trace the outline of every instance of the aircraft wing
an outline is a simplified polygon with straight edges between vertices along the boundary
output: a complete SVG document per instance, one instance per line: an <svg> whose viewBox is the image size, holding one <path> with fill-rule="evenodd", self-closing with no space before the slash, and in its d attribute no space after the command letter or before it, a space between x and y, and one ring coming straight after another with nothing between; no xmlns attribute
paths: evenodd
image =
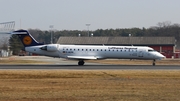
<svg viewBox="0 0 180 101"><path fill-rule="evenodd" d="M66 56L70 59L78 59L87 60L98 59L98 57L94 56Z"/></svg>

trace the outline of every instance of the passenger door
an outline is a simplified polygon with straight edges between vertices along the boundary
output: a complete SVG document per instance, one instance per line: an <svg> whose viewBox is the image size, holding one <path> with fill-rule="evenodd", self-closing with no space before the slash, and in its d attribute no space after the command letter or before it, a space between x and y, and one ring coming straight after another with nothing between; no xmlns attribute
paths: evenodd
<svg viewBox="0 0 180 101"><path fill-rule="evenodd" d="M138 54L138 57L143 57L143 55L144 55L142 50L140 50Z"/></svg>

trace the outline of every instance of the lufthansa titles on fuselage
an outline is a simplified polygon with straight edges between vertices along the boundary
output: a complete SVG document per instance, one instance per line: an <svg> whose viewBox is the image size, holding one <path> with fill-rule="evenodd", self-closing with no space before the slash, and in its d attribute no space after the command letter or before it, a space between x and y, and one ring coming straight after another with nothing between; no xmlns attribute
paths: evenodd
<svg viewBox="0 0 180 101"><path fill-rule="evenodd" d="M128 48L130 47L108 47L108 49L132 49L136 50L138 49L134 47Z"/></svg>

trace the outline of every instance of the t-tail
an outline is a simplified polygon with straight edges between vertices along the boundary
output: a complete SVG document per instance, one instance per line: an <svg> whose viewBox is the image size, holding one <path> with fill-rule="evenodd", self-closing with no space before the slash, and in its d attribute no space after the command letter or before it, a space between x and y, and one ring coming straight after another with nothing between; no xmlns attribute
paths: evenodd
<svg viewBox="0 0 180 101"><path fill-rule="evenodd" d="M20 39L24 46L25 47L32 46L43 45L43 44L36 41L27 30L19 30L15 31L11 34L15 34L18 35L19 39Z"/></svg>

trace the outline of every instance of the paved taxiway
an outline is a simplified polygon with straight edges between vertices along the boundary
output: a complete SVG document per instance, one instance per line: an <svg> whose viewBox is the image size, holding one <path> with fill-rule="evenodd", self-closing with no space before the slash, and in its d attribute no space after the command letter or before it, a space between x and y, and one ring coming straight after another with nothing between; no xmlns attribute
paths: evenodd
<svg viewBox="0 0 180 101"><path fill-rule="evenodd" d="M0 67L1 71L3 68L4 70L7 69L47 69L47 70L51 69L55 69L64 70L62 69L71 70L159 70L180 70L180 65L171 65L173 66L167 65L158 65L154 66L150 65L111 65L96 63L92 63L86 62L84 66L79 66L77 65L77 61L73 61L64 59L54 58L42 56L29 56L17 57L17 56L12 58L16 59L29 60L41 61L50 62L50 64L26 64L20 65L10 64L12 65L5 64L1 64Z"/></svg>
<svg viewBox="0 0 180 101"><path fill-rule="evenodd" d="M116 65L91 65L93 64L81 66L75 65L69 64L71 65L60 65L54 64L52 65L0 65L0 69L38 69L36 70L40 69L44 69L42 70L46 69L49 70L47 69L52 69L67 70L180 70L180 66L171 66L167 65L169 66L163 65L165 66L161 65L157 66L143 65Z"/></svg>

